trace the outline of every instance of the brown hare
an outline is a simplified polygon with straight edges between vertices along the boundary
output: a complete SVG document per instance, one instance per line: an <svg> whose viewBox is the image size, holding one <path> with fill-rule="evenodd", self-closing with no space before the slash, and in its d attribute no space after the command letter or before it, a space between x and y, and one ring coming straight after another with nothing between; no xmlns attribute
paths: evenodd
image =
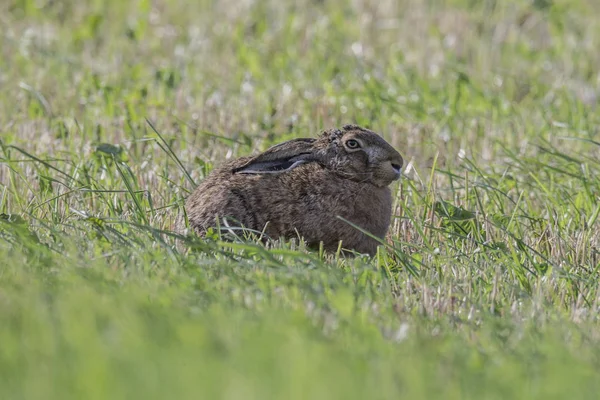
<svg viewBox="0 0 600 400"><path fill-rule="evenodd" d="M340 129L327 130L317 138L303 138L291 140L274 146L257 156L240 158L227 163L210 173L187 200L185 206L190 226L202 236L209 227L242 227L262 232L272 239L302 237L310 247L318 247L322 241L324 250L337 251L341 242L342 248L372 255L376 253L378 242L338 217L343 218L379 238L384 238L390 224L392 205L391 191L388 186L400 177L403 160L400 154L378 134L355 125L347 125Z"/></svg>

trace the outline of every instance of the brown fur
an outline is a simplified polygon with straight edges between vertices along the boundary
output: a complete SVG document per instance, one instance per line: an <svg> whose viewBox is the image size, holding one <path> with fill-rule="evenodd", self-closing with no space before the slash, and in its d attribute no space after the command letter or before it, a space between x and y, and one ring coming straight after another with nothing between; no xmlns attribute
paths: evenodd
<svg viewBox="0 0 600 400"><path fill-rule="evenodd" d="M339 216L380 238L384 238L390 224L392 201L389 184L399 177L398 170L403 161L399 153L375 133L352 124L339 129L325 131L318 139L297 139L277 145L254 157L246 157L234 160L216 169L204 180L187 200L185 205L190 225L197 233L202 234L210 227L221 226L240 226L262 232L274 239L303 237L310 247L318 247L321 241L326 250L335 251L341 240L343 248L374 255L379 243L337 217ZM362 146L358 149L348 149L348 139L357 139Z"/></svg>

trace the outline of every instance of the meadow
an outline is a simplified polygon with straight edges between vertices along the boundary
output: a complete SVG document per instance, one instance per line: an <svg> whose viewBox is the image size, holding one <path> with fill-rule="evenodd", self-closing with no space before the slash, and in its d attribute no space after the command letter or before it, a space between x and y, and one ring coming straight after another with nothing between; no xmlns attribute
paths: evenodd
<svg viewBox="0 0 600 400"><path fill-rule="evenodd" d="M185 0L3 0L0 8L0 399L198 399L520 399L597 398L600 391L600 221L600 146L598 102L600 93L600 3L595 0L303 0L297 1ZM172 228L186 197L211 169L230 158L251 154L293 137L315 137L321 130L354 122L381 133L405 158L404 178L393 186L395 209L390 235L375 257L348 257L307 250L301 241L261 243L177 235Z"/></svg>

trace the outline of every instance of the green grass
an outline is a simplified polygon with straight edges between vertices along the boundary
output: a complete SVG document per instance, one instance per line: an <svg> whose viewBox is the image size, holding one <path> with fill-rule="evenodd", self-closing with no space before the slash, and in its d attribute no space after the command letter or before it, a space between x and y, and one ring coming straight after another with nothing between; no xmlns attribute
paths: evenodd
<svg viewBox="0 0 600 400"><path fill-rule="evenodd" d="M600 288L600 147L598 97L600 93L599 6L596 0L515 1L282 1L61 1L7 0L0 4L0 268L0 399L69 398L381 399L386 398L503 399L596 398L600 388ZM314 136L322 129L356 122L379 132L402 153L407 162L405 179L395 185L396 211L389 241L376 257L349 259L307 251L300 242L260 244L176 236L172 229L183 200L214 165L294 137ZM187 243L182 251L175 246L177 237Z"/></svg>

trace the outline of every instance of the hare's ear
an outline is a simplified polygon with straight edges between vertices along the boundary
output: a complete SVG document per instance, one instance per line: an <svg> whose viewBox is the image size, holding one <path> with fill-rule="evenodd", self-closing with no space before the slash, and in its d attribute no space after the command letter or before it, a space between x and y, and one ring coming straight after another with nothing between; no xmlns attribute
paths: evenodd
<svg viewBox="0 0 600 400"><path fill-rule="evenodd" d="M296 139L276 145L270 148L263 153L251 159L245 164L234 169L233 173L259 174L274 173L281 173L286 172L298 166L308 162L315 161L313 144L316 139Z"/></svg>

